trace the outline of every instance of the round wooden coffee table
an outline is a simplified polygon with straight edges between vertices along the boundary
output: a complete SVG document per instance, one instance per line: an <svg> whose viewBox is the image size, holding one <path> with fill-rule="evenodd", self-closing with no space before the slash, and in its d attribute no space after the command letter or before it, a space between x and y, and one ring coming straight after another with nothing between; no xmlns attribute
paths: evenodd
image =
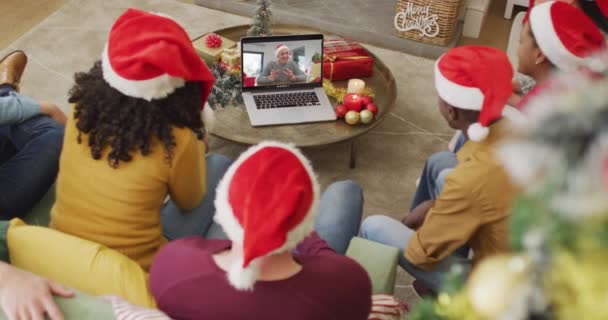
<svg viewBox="0 0 608 320"><path fill-rule="evenodd" d="M255 144L265 140L273 140L291 143L299 147L322 146L346 141L350 141L350 166L354 169L356 157L356 138L368 132L378 125L392 109L395 103L397 94L395 81L391 72L378 57L370 53L375 60L373 77L363 78L367 86L371 87L375 93L374 102L379 107L379 112L376 118L371 124L352 126L345 124L343 120L328 122L280 125L261 127L251 127L244 105L227 107L215 110L216 120L211 134L224 139L243 144ZM290 25L273 25L273 35L323 33L325 32L313 28ZM242 25L214 31L215 33L237 42L246 35L249 25ZM348 81L333 81L336 87L346 87ZM334 106L338 103L331 97L331 101ZM332 35L324 33L327 37Z"/></svg>

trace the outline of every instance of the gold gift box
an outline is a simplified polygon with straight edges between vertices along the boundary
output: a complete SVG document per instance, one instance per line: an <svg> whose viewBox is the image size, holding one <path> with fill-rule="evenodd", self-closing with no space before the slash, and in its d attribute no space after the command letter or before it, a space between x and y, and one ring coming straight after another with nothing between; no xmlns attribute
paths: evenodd
<svg viewBox="0 0 608 320"><path fill-rule="evenodd" d="M220 46L216 48L211 48L207 47L206 42L206 38L212 33L209 33L197 39L192 43L197 52L200 57L204 59L207 64L211 65L214 63L219 61L224 50L233 48L236 46L236 42L233 41L224 37L220 36L222 42Z"/></svg>

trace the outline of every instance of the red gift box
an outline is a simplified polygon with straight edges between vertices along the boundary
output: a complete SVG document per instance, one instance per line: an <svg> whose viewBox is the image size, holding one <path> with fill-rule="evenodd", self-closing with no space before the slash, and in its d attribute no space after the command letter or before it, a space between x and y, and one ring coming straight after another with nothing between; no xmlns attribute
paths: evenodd
<svg viewBox="0 0 608 320"><path fill-rule="evenodd" d="M330 80L343 80L357 78L369 77L373 75L374 59L366 52L338 52L330 54L324 54L323 65L323 77Z"/></svg>
<svg viewBox="0 0 608 320"><path fill-rule="evenodd" d="M362 54L367 56L367 51L356 42L349 38L336 38L332 39L328 39L324 41L324 54L334 54L340 52L353 52Z"/></svg>

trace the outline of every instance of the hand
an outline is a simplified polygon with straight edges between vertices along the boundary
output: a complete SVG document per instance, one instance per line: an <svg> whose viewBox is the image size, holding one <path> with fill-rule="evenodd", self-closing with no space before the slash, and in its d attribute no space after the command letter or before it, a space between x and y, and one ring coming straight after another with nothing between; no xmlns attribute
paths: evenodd
<svg viewBox="0 0 608 320"><path fill-rule="evenodd" d="M269 78L271 81L275 81L280 71L275 69L272 69L270 75L269 74Z"/></svg>
<svg viewBox="0 0 608 320"><path fill-rule="evenodd" d="M53 294L65 297L73 297L73 292L54 282L28 272L20 270L8 264L2 264L0 267L0 306L10 320L32 319L33 320L43 320L46 314L52 320L63 320L63 317L53 298Z"/></svg>
<svg viewBox="0 0 608 320"><path fill-rule="evenodd" d="M524 91L522 91L521 83L517 80L513 79L515 80L512 80L512 84L514 93L520 94Z"/></svg>
<svg viewBox="0 0 608 320"><path fill-rule="evenodd" d="M57 105L45 101L39 101L41 113L47 115L60 124L65 125L67 120L67 118L63 112Z"/></svg>
<svg viewBox="0 0 608 320"><path fill-rule="evenodd" d="M288 69L282 72L288 77L290 81L295 81L296 79L295 75L294 74L290 69Z"/></svg>
<svg viewBox="0 0 608 320"><path fill-rule="evenodd" d="M402 223L412 230L417 230L423 223L425 219L427 214L433 206L435 201L430 200L422 203L412 210L402 221Z"/></svg>

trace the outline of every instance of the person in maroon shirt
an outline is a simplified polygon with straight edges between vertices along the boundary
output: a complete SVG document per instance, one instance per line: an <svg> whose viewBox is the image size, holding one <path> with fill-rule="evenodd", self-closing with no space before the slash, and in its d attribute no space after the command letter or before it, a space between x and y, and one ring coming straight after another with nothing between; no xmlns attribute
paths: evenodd
<svg viewBox="0 0 608 320"><path fill-rule="evenodd" d="M236 160L219 183L215 200L216 210L215 220L231 240L212 240L194 237L174 241L164 246L156 256L150 270L150 288L159 308L174 319L220 319L224 320L263 319L318 320L325 319L366 320L371 310L371 282L365 270L353 260L342 255L352 237L357 233L361 218L362 204L362 191L354 182L342 182L331 185L320 199L316 177L307 159L292 146L274 142L265 142L249 149Z"/></svg>

